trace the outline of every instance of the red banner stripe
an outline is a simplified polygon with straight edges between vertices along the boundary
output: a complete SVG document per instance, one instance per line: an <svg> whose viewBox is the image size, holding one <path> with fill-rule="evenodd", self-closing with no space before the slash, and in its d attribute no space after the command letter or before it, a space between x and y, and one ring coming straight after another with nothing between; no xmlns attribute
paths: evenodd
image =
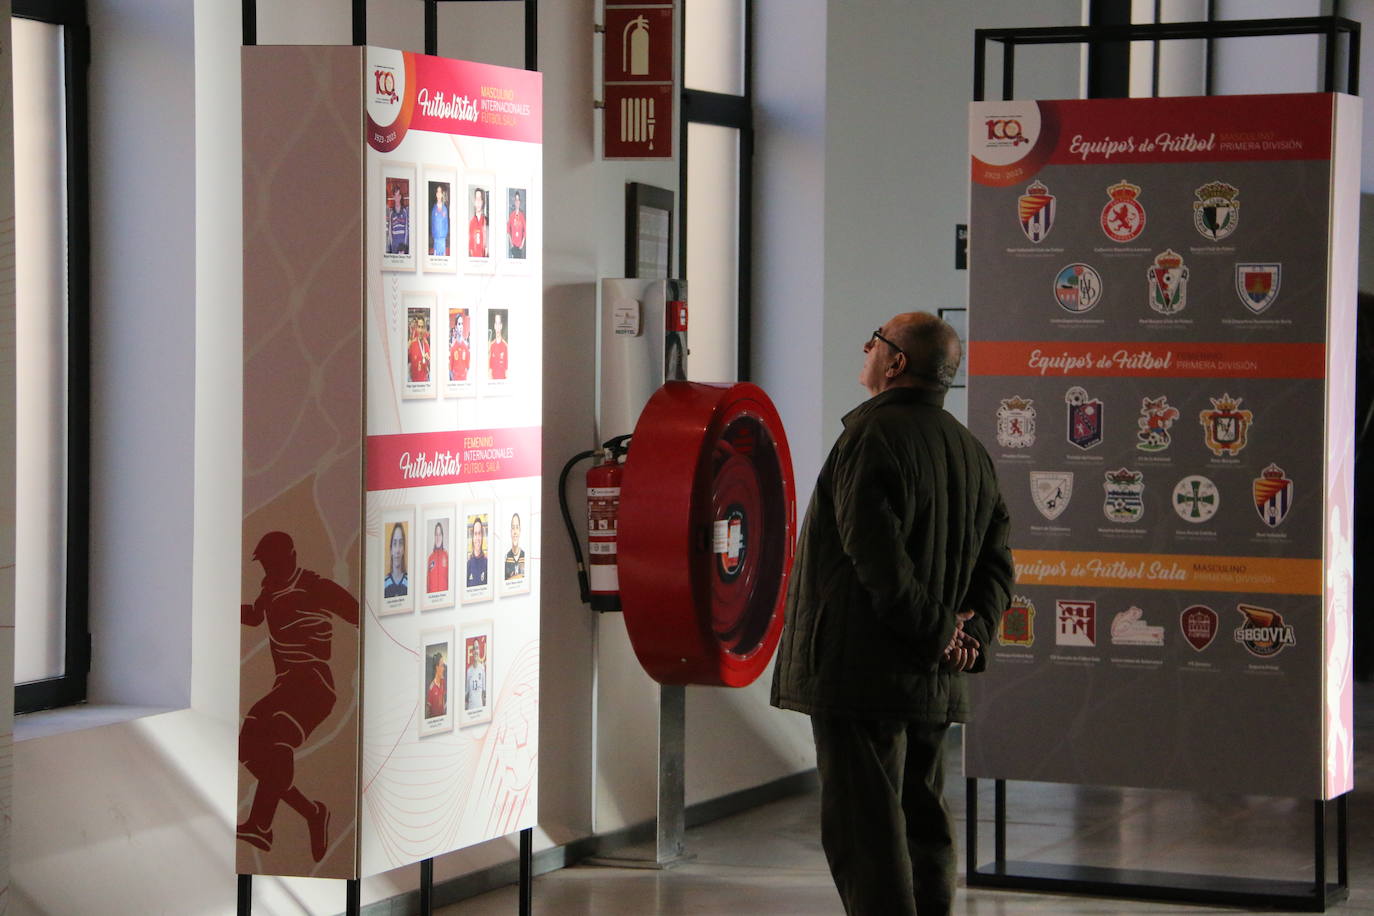
<svg viewBox="0 0 1374 916"><path fill-rule="evenodd" d="M1253 344L1218 343L1015 341L975 341L969 344L968 372L972 376L1113 377L1162 377L1314 379L1325 376L1325 345L1317 343L1275 343Z"/></svg>
<svg viewBox="0 0 1374 916"><path fill-rule="evenodd" d="M366 482L368 492L386 490L536 476L541 472L541 427L514 428L371 436L367 439Z"/></svg>

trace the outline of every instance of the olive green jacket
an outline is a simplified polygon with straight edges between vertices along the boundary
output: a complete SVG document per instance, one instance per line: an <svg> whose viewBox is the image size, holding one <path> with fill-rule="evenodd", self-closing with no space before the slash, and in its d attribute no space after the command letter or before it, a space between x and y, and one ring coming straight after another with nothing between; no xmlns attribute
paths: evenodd
<svg viewBox="0 0 1374 916"><path fill-rule="evenodd" d="M972 610L976 613L963 627L984 646L974 671L982 670L1002 612L1008 607L1014 571L1007 543L1008 517L989 455L971 433L941 407L944 395L912 388L893 388L873 397L843 417L844 429L822 468L803 525L787 595L785 623L772 685L772 705L807 713L902 719L937 724L968 719L965 677L940 668L941 654L954 633L957 611Z"/></svg>

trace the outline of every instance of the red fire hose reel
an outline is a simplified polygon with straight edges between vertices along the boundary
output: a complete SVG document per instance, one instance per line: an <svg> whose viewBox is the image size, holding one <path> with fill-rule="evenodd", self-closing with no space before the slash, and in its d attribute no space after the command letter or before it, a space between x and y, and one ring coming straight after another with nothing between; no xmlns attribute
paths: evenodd
<svg viewBox="0 0 1374 916"><path fill-rule="evenodd" d="M781 634L787 580L793 560L796 522L795 493L790 454L780 418L764 391L751 383L724 385L669 381L652 397L638 420L624 467L619 518L619 582L624 619L633 648L647 673L660 683L744 686L755 680L771 659Z"/></svg>

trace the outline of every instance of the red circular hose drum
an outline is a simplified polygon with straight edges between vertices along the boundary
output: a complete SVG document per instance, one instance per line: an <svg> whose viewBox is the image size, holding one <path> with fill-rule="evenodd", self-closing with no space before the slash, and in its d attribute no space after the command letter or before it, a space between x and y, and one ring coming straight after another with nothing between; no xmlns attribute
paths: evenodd
<svg viewBox="0 0 1374 916"><path fill-rule="evenodd" d="M781 634L784 601L795 548L795 490L789 449L778 413L762 389L754 385L668 382L653 395L637 422L624 468L619 519L619 578L624 619L634 651L648 674L660 683L744 687L756 679L771 659Z"/></svg>

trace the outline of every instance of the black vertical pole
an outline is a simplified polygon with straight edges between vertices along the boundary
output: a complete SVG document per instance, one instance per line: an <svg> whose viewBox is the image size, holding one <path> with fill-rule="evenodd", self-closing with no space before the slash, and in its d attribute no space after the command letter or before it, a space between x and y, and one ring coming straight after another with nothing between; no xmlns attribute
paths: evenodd
<svg viewBox="0 0 1374 916"><path fill-rule="evenodd" d="M1348 792L1337 798L1337 880L1340 888L1347 888L1349 883L1348 877L1347 801L1349 796Z"/></svg>
<svg viewBox="0 0 1374 916"><path fill-rule="evenodd" d="M357 46L366 45L366 0L352 0L352 45Z"/></svg>
<svg viewBox="0 0 1374 916"><path fill-rule="evenodd" d="M1003 42L1002 97L1005 101L1014 97L1014 68L1015 40L1007 37Z"/></svg>
<svg viewBox="0 0 1374 916"><path fill-rule="evenodd" d="M520 916L532 916L532 843L533 829L527 828L520 832L520 877L519 910ZM525 70L534 71L538 69L537 55L538 43L538 13L537 0L525 0L524 5L525 20L524 24L525 38Z"/></svg>
<svg viewBox="0 0 1374 916"><path fill-rule="evenodd" d="M1130 42L1122 40L1088 41L1088 98L1129 98L1129 66ZM1131 22L1131 4L1126 0L1089 0L1089 26L1129 26Z"/></svg>
<svg viewBox="0 0 1374 916"><path fill-rule="evenodd" d="M525 20L525 69L533 71L538 69L537 57L538 39L538 5L537 0L525 0L524 4Z"/></svg>
<svg viewBox="0 0 1374 916"><path fill-rule="evenodd" d="M1360 43L1361 31L1357 28L1348 33L1348 50L1347 54L1348 64L1346 93L1353 95L1359 95Z"/></svg>
<svg viewBox="0 0 1374 916"><path fill-rule="evenodd" d="M1204 85L1204 95L1211 96L1213 92L1214 78L1214 61L1215 39L1208 37L1205 42L1205 62ZM1206 7L1205 20L1210 23L1214 18L1213 0L1207 0Z"/></svg>
<svg viewBox="0 0 1374 916"><path fill-rule="evenodd" d="M984 93L986 57L986 37L981 30L975 30L974 66L975 70L973 92L973 101L977 102L984 101Z"/></svg>
<svg viewBox="0 0 1374 916"><path fill-rule="evenodd" d="M1325 817L1325 801L1317 800L1314 804L1314 859L1315 889L1318 900L1325 900L1326 870L1325 841L1326 828Z"/></svg>
<svg viewBox="0 0 1374 916"><path fill-rule="evenodd" d="M360 879L348 879L346 883L346 916L360 916L361 909L360 902Z"/></svg>
<svg viewBox="0 0 1374 916"><path fill-rule="evenodd" d="M1004 869L1006 858L1006 780L998 778L994 782L994 799L995 815L994 832L995 854L995 868L1000 872Z"/></svg>
<svg viewBox="0 0 1374 916"><path fill-rule="evenodd" d="M520 888L519 911L520 916L532 916L532 828L527 828L520 831Z"/></svg>
<svg viewBox="0 0 1374 916"><path fill-rule="evenodd" d="M257 44L257 7L256 0L242 0L242 20L243 46L253 46Z"/></svg>
<svg viewBox="0 0 1374 916"><path fill-rule="evenodd" d="M72 0L64 5L69 20L63 29L64 68L63 79L67 100L65 139L67 145L66 208L68 248L67 271L68 292L67 417L67 549L65 637L64 663L71 691L67 703L85 702L91 661L91 637L89 633L91 461L91 216L89 87L91 55L91 33L85 0Z"/></svg>
<svg viewBox="0 0 1374 916"><path fill-rule="evenodd" d="M242 42L244 46L254 46L257 42L257 19L256 0L242 0L241 14L242 22ZM248 874L239 874L237 880L237 916L251 916L252 902L252 876Z"/></svg>
<svg viewBox="0 0 1374 916"><path fill-rule="evenodd" d="M974 875L977 869L977 854L978 780L974 778L966 778L966 844L965 848L966 860L966 880Z"/></svg>
<svg viewBox="0 0 1374 916"><path fill-rule="evenodd" d="M437 55L438 7L437 0L425 0L424 19L424 31L425 53L432 56Z"/></svg>
<svg viewBox="0 0 1374 916"><path fill-rule="evenodd" d="M420 861L419 908L420 916L431 916L433 909L433 858L428 858Z"/></svg>
<svg viewBox="0 0 1374 916"><path fill-rule="evenodd" d="M1338 51L1338 34L1334 17L1328 19L1328 26L1325 34L1324 49L1324 91L1329 93L1335 91L1336 58Z"/></svg>
<svg viewBox="0 0 1374 916"><path fill-rule="evenodd" d="M520 832L520 876L519 909L520 916L532 916L532 843L533 829L527 828ZM525 69L531 71L538 70L537 52L538 48L538 9L537 0L524 0Z"/></svg>
<svg viewBox="0 0 1374 916"><path fill-rule="evenodd" d="M1159 75L1161 55L1161 42L1157 39L1152 42L1151 97L1159 97L1160 82ZM1161 23L1161 0L1154 0L1153 9L1153 23L1157 25Z"/></svg>

